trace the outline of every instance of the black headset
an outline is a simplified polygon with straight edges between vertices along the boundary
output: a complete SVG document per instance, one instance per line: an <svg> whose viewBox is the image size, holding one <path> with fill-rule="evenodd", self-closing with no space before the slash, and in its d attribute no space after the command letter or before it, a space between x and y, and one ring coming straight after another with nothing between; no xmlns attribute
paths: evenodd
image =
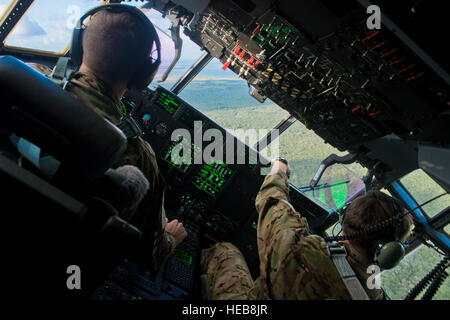
<svg viewBox="0 0 450 320"><path fill-rule="evenodd" d="M379 225L379 228L373 228L377 231L392 225L394 226L394 235L379 239L372 243L367 250L368 257L383 270L391 269L397 265L402 260L405 255L405 247L399 238L400 234L400 227L403 220L403 211L398 203L398 200L392 198L392 206L393 216L385 221L381 221L375 225ZM342 209L340 217L340 225L344 223L346 212L351 204L351 202ZM373 197L379 202L385 212L389 213L382 200L374 192ZM375 231L370 231L366 228L355 232L363 236L371 233Z"/></svg>
<svg viewBox="0 0 450 320"><path fill-rule="evenodd" d="M73 34L70 52L71 62L77 67L81 66L83 53L82 42L83 34L86 27L83 22L89 17L102 10L110 10L114 12L127 12L132 14L139 18L143 25L149 29L153 37L157 53L157 58L153 61L152 57L145 58L141 66L138 67L136 72L128 84L128 88L142 90L146 88L154 78L161 63L161 47L159 38L155 28L146 15L139 9L131 5L119 4L108 4L95 7L84 14L78 21L74 29Z"/></svg>

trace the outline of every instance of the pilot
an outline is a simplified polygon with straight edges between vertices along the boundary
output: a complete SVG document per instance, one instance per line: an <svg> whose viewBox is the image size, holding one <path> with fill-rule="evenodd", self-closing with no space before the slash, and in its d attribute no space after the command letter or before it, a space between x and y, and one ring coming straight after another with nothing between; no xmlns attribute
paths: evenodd
<svg viewBox="0 0 450 320"><path fill-rule="evenodd" d="M153 36L140 19L131 13L118 10L101 10L92 16L89 23L84 32L82 40L83 53L81 66L65 86L65 90L102 116L117 125L124 114L120 100L127 89L128 84L139 67L139 62L150 55L153 44ZM168 222L165 216L163 202L164 182L157 165L156 156L150 145L143 138L128 139L128 147L122 158L116 166L132 165L137 167L142 171L149 182L150 188L130 222L136 225L141 225L147 221L149 216L153 217L152 222L155 231L150 238L153 244L152 265L155 270L159 270L177 245L188 235L182 224L176 220ZM39 65L31 64L36 70L48 75L52 71Z"/></svg>
<svg viewBox="0 0 450 320"><path fill-rule="evenodd" d="M352 299L328 252L324 238L310 234L307 221L289 204L288 185L289 167L283 161L273 161L271 171L265 180L256 199L256 207L259 214L257 243L260 262L260 274L256 281L252 280L248 267L241 252L232 243L218 243L212 247L202 251L201 264L202 274L207 274L211 299L297 299L301 300L320 299ZM349 205L342 225L344 234L352 233L389 218L394 214L391 204L394 199L383 193L372 191L356 199ZM368 298L375 300L385 298L383 289L368 285L368 280L372 273L368 273L368 267L375 264L369 257L368 246L371 241L391 235L394 231L388 228L357 239L342 242L348 253L347 259ZM405 241L410 233L413 218L408 214L400 221L398 232L401 241Z"/></svg>

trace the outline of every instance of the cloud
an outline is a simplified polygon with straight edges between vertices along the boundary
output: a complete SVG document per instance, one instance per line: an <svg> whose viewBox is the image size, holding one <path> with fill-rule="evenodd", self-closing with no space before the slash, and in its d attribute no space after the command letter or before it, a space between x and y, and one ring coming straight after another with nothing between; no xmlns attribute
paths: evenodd
<svg viewBox="0 0 450 320"><path fill-rule="evenodd" d="M23 37L28 36L36 36L45 35L47 34L37 21L34 20L25 15L18 24L13 31L14 35Z"/></svg>

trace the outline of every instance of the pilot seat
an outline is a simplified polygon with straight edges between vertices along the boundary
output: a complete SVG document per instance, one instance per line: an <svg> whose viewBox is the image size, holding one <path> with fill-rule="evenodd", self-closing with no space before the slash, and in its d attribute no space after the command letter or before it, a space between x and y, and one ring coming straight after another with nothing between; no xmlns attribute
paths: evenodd
<svg viewBox="0 0 450 320"><path fill-rule="evenodd" d="M0 119L0 172L3 251L2 260L5 292L29 299L64 296L86 298L109 270L123 258L122 254L139 238L139 230L123 222L119 229L126 226L130 232L124 236L104 236L106 226L118 213L107 201L90 195L91 186L103 178L106 170L112 167L126 149L127 139L119 129L56 85L50 80L14 57L3 55L0 59L0 82L2 115ZM77 287L77 279L72 278L71 266L80 267L81 288ZM54 166L48 170L49 163Z"/></svg>

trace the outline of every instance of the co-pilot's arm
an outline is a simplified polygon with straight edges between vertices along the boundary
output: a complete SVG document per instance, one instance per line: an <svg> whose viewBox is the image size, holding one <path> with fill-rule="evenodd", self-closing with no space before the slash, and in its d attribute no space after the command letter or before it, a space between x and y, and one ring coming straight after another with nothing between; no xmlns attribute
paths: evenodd
<svg viewBox="0 0 450 320"><path fill-rule="evenodd" d="M301 217L299 213L295 211L289 201L289 189L288 176L290 172L289 166L280 161L274 161L270 172L265 179L256 199L256 207L259 214L258 229L258 241L263 240L270 243L279 232L292 228L305 228L303 236L309 235L306 219Z"/></svg>
<svg viewBox="0 0 450 320"><path fill-rule="evenodd" d="M259 214L259 218L257 232L258 251L261 263L261 270L269 273L263 275L268 283L276 282L279 284L290 281L296 277L294 273L291 279L289 270L297 263L293 256L293 250L305 237L309 235L309 228L306 219L301 217L295 210L289 202L289 186L288 181L289 167L281 162L275 160L271 171L265 180L256 199L256 207ZM272 291L272 298L283 298L288 290L276 290L275 287Z"/></svg>

